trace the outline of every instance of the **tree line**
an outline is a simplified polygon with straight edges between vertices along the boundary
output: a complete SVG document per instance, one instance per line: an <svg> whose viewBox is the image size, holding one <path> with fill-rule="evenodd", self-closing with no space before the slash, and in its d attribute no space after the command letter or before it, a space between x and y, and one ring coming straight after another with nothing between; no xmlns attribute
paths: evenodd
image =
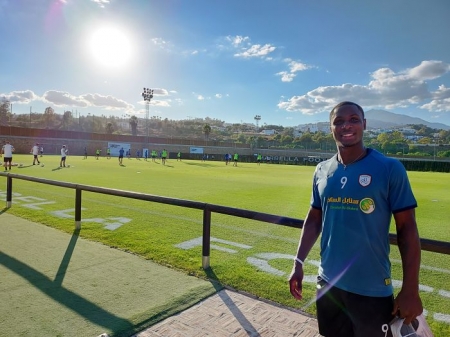
<svg viewBox="0 0 450 337"><path fill-rule="evenodd" d="M264 125L257 128L255 124L244 123L230 123L214 118L190 118L183 120L177 120L163 119L158 116L151 116L148 120L125 114L121 116L100 116L91 114L83 115L66 110L62 115L55 112L52 107L47 107L43 113L15 114L11 113L11 103L4 98L0 103L0 125L5 125L29 128L40 128L112 134L149 135L153 137L189 138L250 144L254 148L264 148L299 149L311 151L336 152L335 143L331 134L320 131L297 133L293 127L284 127L280 125ZM398 130L394 130L380 133L372 130L365 131L364 141L366 145L388 155L450 158L450 131L433 129L423 125L409 125L416 132L407 134ZM267 135L262 133L263 130L273 130L273 134Z"/></svg>

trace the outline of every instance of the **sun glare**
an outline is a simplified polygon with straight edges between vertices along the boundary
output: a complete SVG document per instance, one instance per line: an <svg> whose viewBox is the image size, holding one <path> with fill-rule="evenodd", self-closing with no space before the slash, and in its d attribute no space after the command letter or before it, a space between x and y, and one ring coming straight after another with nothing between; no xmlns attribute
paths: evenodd
<svg viewBox="0 0 450 337"><path fill-rule="evenodd" d="M96 62L97 62L105 66L113 67L117 67L125 65L130 60L132 52L132 48L130 40L124 31L115 27L109 26L104 26L94 31L91 37L89 43L90 50Z"/></svg>

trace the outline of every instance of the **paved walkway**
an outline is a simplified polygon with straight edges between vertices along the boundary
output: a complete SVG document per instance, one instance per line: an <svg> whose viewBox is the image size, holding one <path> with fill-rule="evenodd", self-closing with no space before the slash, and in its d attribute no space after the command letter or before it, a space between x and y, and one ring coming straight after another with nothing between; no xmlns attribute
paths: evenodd
<svg viewBox="0 0 450 337"><path fill-rule="evenodd" d="M263 301L229 290L223 290L202 301L196 305L178 314L168 318L131 337L202 337L206 336L221 337L286 337L290 336L301 337L315 337L319 336L316 319L301 313Z"/></svg>

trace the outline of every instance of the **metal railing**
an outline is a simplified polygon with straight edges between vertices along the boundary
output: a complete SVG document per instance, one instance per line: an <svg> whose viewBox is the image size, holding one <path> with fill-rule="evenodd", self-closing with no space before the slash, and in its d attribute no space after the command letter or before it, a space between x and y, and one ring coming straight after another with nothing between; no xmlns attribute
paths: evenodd
<svg viewBox="0 0 450 337"><path fill-rule="evenodd" d="M9 173L0 173L0 176L7 177L7 187L6 202L9 209L12 205L12 201L13 179L17 179L56 186L67 188L75 189L75 227L77 230L81 229L81 215L82 191L91 192L147 201L194 209L203 210L202 262L202 267L207 270L210 266L210 243L211 221L211 213L216 213L254 220L301 229L304 221L299 219L242 209L188 200L172 198L122 190L85 185L58 181ZM439 241L435 240L420 238L421 249L427 251L450 255L450 242ZM397 235L390 233L389 238L391 244L397 244Z"/></svg>

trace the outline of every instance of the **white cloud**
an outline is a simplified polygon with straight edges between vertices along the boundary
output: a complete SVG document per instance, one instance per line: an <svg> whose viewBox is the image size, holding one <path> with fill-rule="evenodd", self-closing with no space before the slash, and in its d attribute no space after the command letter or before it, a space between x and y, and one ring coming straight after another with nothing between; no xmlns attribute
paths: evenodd
<svg viewBox="0 0 450 337"><path fill-rule="evenodd" d="M443 84L436 91L432 93L432 101L421 106L420 107L421 109L425 109L429 111L440 112L446 112L450 111L450 88L446 88Z"/></svg>
<svg viewBox="0 0 450 337"><path fill-rule="evenodd" d="M135 107L125 101L109 95L91 94L85 94L76 96L64 91L50 90L45 92L42 97L38 96L31 90L26 90L24 91L16 91L6 94L0 94L0 99L4 97L12 103L19 104L29 104L34 101L41 101L47 104L59 107L74 107L83 108L94 107L101 108L112 111L116 110L133 111ZM166 107L170 107L171 100L162 100L152 99L150 104L153 106ZM165 89L157 88L154 91L154 96L169 96L169 92ZM175 101L181 106L182 102L180 99ZM137 103L144 105L146 101L142 101ZM176 91L171 91L171 93L176 93Z"/></svg>
<svg viewBox="0 0 450 337"><path fill-rule="evenodd" d="M304 63L292 60L287 60L288 63L290 68L290 72L293 73L306 70L311 68L313 67Z"/></svg>
<svg viewBox="0 0 450 337"><path fill-rule="evenodd" d="M0 94L0 98L4 98L8 100L12 103L23 104L28 104L33 101L41 99L32 91L30 90L26 90L24 91L14 91L7 94Z"/></svg>
<svg viewBox="0 0 450 337"><path fill-rule="evenodd" d="M122 100L109 95L106 96L98 94L86 94L80 96L81 99L87 102L90 106L101 107L107 110L123 110L121 109L129 110L134 108L132 105Z"/></svg>
<svg viewBox="0 0 450 337"><path fill-rule="evenodd" d="M154 96L169 96L169 94L168 90L160 88L154 88L153 91Z"/></svg>
<svg viewBox="0 0 450 337"><path fill-rule="evenodd" d="M222 94L215 94L215 97L220 99L221 98L223 97Z"/></svg>
<svg viewBox="0 0 450 337"><path fill-rule="evenodd" d="M225 39L232 47L238 51L234 55L235 57L248 58L263 58L267 60L273 59L269 56L269 54L276 50L276 47L270 44L263 44L265 45L257 44L252 44L248 36L242 36L239 35L235 36L226 36ZM228 49L221 44L217 47L220 49Z"/></svg>
<svg viewBox="0 0 450 337"><path fill-rule="evenodd" d="M168 107L172 106L170 104L171 100L152 100L151 103L152 106L164 107Z"/></svg>
<svg viewBox="0 0 450 337"><path fill-rule="evenodd" d="M202 95L197 95L197 99L203 101L201 100L205 100L205 97Z"/></svg>
<svg viewBox="0 0 450 337"><path fill-rule="evenodd" d="M160 49L164 50L168 50L172 49L172 44L166 41L161 38L153 38L152 37L151 42Z"/></svg>
<svg viewBox="0 0 450 337"><path fill-rule="evenodd" d="M450 64L445 63L441 61L431 61L422 61L420 65L411 69L406 72L411 78L415 78L419 80L430 80L438 78L450 71Z"/></svg>
<svg viewBox="0 0 450 337"><path fill-rule="evenodd" d="M260 57L264 58L265 57L276 49L277 48L269 44L262 45L256 44L257 45L253 45L248 48L244 48L241 52L234 54L234 56L239 57L247 58Z"/></svg>
<svg viewBox="0 0 450 337"><path fill-rule="evenodd" d="M276 75L281 76L281 81L284 82L292 82L293 80L296 76L296 74L287 72L288 71L281 71L283 72L276 73Z"/></svg>
<svg viewBox="0 0 450 337"><path fill-rule="evenodd" d="M434 92L432 93L433 95L433 100L442 100L449 99L450 97L450 88L445 87L445 85L440 85L438 89Z"/></svg>
<svg viewBox="0 0 450 337"><path fill-rule="evenodd" d="M287 63L288 63L289 68L289 72L287 71L283 71L276 73L276 75L281 77L281 81L284 82L292 82L295 77L297 72L304 71L313 68L313 66L287 58L283 61Z"/></svg>
<svg viewBox="0 0 450 337"><path fill-rule="evenodd" d="M186 57L199 55L202 52L206 52L206 50L202 49L203 50L193 49L182 50L171 42L163 39L164 38L155 37L150 40L153 45L159 49L168 53L172 53L181 55Z"/></svg>
<svg viewBox="0 0 450 337"><path fill-rule="evenodd" d="M44 93L42 100L47 103L52 104L58 107L97 107L102 108L108 110L132 110L134 106L122 100L109 95L91 94L85 94L78 96L74 96L69 93L61 91L50 90Z"/></svg>
<svg viewBox="0 0 450 337"><path fill-rule="evenodd" d="M43 94L42 99L47 103L54 104L55 106L62 107L68 106L75 107L86 107L90 105L88 101L79 96L74 96L66 92L59 91L53 90L48 91Z"/></svg>
<svg viewBox="0 0 450 337"><path fill-rule="evenodd" d="M226 39L227 40L235 47L238 47L247 41L250 41L250 38L247 36L245 37L237 35L238 36L227 36Z"/></svg>
<svg viewBox="0 0 450 337"><path fill-rule="evenodd" d="M346 100L356 101L367 109L375 107L389 109L425 103L420 107L432 111L450 111L450 90L441 85L436 92L431 92L428 88L426 81L439 78L450 71L450 65L439 61L423 61L420 65L397 73L388 68L379 68L371 74L372 79L367 85L345 84L337 86L319 87L302 95L292 97L279 103L278 108L290 111L296 111L306 114L314 114L329 110L338 102ZM278 75L285 76L284 72Z"/></svg>

